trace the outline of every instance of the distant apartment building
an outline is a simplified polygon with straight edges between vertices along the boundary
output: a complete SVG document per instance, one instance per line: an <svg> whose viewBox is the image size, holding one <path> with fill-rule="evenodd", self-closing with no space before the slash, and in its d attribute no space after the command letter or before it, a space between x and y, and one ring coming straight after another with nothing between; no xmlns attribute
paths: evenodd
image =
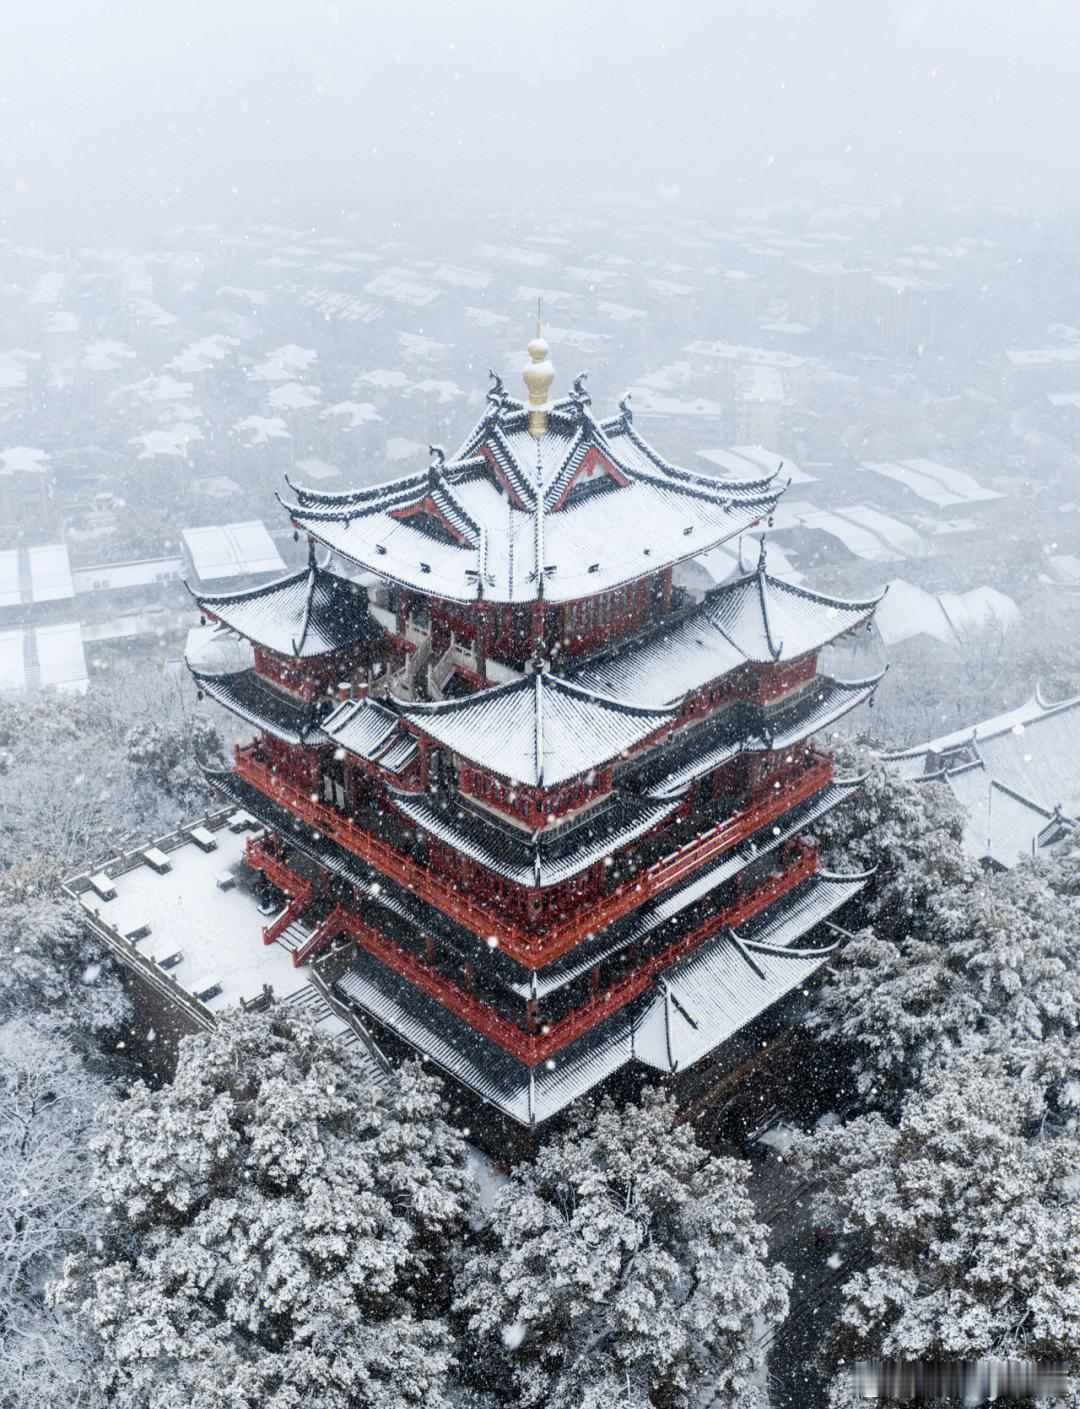
<svg viewBox="0 0 1080 1409"><path fill-rule="evenodd" d="M752 365L739 368L734 399L734 422L737 441L742 444L767 445L782 443L787 439L790 404L784 375L776 367Z"/></svg>
<svg viewBox="0 0 1080 1409"><path fill-rule="evenodd" d="M1018 391L1072 393L1080 383L1080 344L1066 343L1061 345L1037 348L1008 349L1005 354L1007 371L1013 388Z"/></svg>
<svg viewBox="0 0 1080 1409"><path fill-rule="evenodd" d="M821 327L842 330L880 350L904 356L914 355L931 343L936 333L944 289L910 273L876 272L831 260L805 260L792 265L789 289L789 318L811 329Z"/></svg>
<svg viewBox="0 0 1080 1409"><path fill-rule="evenodd" d="M863 326L872 343L883 350L905 356L916 355L933 342L936 333L942 289L922 278L908 274L875 273L868 276L866 283L866 299Z"/></svg>

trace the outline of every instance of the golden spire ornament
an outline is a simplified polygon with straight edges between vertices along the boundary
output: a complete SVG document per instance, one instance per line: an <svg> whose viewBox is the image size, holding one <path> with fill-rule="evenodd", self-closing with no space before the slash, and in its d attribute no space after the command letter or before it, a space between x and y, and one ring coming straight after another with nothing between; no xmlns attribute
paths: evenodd
<svg viewBox="0 0 1080 1409"><path fill-rule="evenodd" d="M534 437L539 438L546 434L548 427L549 392L555 376L554 369L549 359L549 346L542 334L541 324L538 318L535 336L528 346L530 361L523 370L523 378L529 394L528 403L529 407L528 430Z"/></svg>

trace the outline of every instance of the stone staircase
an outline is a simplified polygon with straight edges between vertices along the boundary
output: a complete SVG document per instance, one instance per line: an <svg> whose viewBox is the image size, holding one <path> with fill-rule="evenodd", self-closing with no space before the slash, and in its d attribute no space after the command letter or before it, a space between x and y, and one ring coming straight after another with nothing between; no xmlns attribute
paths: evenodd
<svg viewBox="0 0 1080 1409"><path fill-rule="evenodd" d="M389 1076L362 1040L358 1031L343 1021L313 984L306 983L282 1000L283 1004L310 1014L320 1026L330 1018L334 1022L327 1022L328 1029L335 1032L342 1045L353 1048L362 1059L371 1079L380 1086L386 1086Z"/></svg>

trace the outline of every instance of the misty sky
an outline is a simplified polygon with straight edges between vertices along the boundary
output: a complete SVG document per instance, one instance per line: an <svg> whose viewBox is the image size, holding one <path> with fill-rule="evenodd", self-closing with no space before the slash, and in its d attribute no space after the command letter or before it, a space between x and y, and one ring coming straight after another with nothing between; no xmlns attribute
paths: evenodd
<svg viewBox="0 0 1080 1409"><path fill-rule="evenodd" d="M592 184L618 194L663 191L668 199L733 207L748 199L840 192L955 194L1036 205L1072 204L1080 169L1080 8L1073 0L797 0L696 3L529 3L281 0L8 0L0 33L0 213L10 233L76 240L192 220L327 219L339 208L377 207L380 216L408 221L420 209L490 210Z"/></svg>

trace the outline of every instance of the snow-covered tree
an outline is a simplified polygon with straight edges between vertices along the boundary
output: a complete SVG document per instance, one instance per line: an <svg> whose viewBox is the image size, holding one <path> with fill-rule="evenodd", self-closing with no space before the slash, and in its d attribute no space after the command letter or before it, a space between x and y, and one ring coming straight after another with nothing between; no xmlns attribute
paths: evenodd
<svg viewBox="0 0 1080 1409"><path fill-rule="evenodd" d="M1080 1301L1075 1274L1080 1256L1080 1183L1076 1175L1080 1147L1074 1134L1038 1135L1038 1099L1027 1085L1002 1075L999 1065L980 1058L965 1063L910 1094L895 1126L876 1113L804 1138L791 1153L807 1173L821 1182L823 1213L847 1240L860 1269L843 1285L843 1304L824 1351L831 1362L880 1357L926 1361L998 1356L1075 1362L1080 1354ZM846 1406L856 1402L848 1379L838 1377L832 1402Z"/></svg>
<svg viewBox="0 0 1080 1409"><path fill-rule="evenodd" d="M41 1409L61 1403L74 1406L98 1403L90 1368L95 1352L68 1312L44 1308L45 1282L58 1271L63 1257L95 1239L102 1216L90 1190L88 1136L96 1108L108 1097L108 1087L46 1020L13 1019L0 1026L0 1364L0 1405Z"/></svg>
<svg viewBox="0 0 1080 1409"><path fill-rule="evenodd" d="M975 1050L1001 1053L1012 1071L1036 1077L1053 1104L1076 1104L1079 1095L1069 1070L1080 1066L1080 933L1077 914L1056 894L1044 869L1028 865L1006 873L985 873L959 847L959 815L951 798L933 785L912 785L878 764L872 766L865 793L849 815L850 841L842 844L843 821L829 821L830 861L843 867L879 866L867 905L871 927L855 935L839 950L815 996L808 1022L821 1036L845 1043L852 1053L860 1088L878 1101L899 1102L905 1089L923 1074Z"/></svg>
<svg viewBox="0 0 1080 1409"><path fill-rule="evenodd" d="M867 898L868 916L878 933L893 938L921 924L934 897L947 887L972 885L981 875L979 866L962 847L964 813L950 791L939 783L918 783L905 779L869 748L847 747L838 756L838 770L865 776L865 781L846 806L828 815L819 825L825 865L857 871L876 868L875 882Z"/></svg>
<svg viewBox="0 0 1080 1409"><path fill-rule="evenodd" d="M44 696L0 697L0 811L6 823L0 831L0 869L36 856L53 863L58 872L119 848L125 838L137 834L140 839L175 828L178 810L195 811L209 804L209 794L195 760L196 753L211 760L220 758L221 743L204 716L196 712L194 690L164 675L123 666L97 679L85 697Z"/></svg>
<svg viewBox="0 0 1080 1409"><path fill-rule="evenodd" d="M106 1211L104 1250L71 1260L59 1293L63 1304L77 1304L105 1350L104 1386L111 1404L127 1409L397 1409L444 1406L453 1348L448 1322L452 1264L473 1195L463 1141L443 1120L437 1084L417 1068L408 1068L385 1090L372 1084L357 1056L281 1008L231 1017L210 1033L184 1041L174 1084L155 1092L137 1084L95 1137L98 1189Z"/></svg>
<svg viewBox="0 0 1080 1409"><path fill-rule="evenodd" d="M529 1409L596 1409L683 1406L707 1383L715 1388L714 1404L746 1407L761 1403L756 1339L787 1313L787 1271L766 1263L766 1229L757 1223L740 1162L712 1156L699 1145L689 1124L677 1124L673 1101L650 1091L639 1105L616 1107L609 1099L580 1115L572 1128L543 1145L534 1161L519 1164L494 1201L483 1247L466 1262L459 1280L458 1314L464 1317L489 1383L513 1391L511 1402Z"/></svg>
<svg viewBox="0 0 1080 1409"><path fill-rule="evenodd" d="M153 718L135 723L125 737L126 758L136 782L152 786L182 807L190 806L204 796L205 784L194 768L195 758L219 765L224 761L219 737L211 722L202 714L189 714L169 725Z"/></svg>
<svg viewBox="0 0 1080 1409"><path fill-rule="evenodd" d="M131 1006L116 974L83 923L77 905L58 891L51 866L42 867L31 862L18 864L0 876L0 1021L19 1015L48 1013L51 1026L81 1047L105 1039L111 1047L113 1035L130 1021Z"/></svg>

